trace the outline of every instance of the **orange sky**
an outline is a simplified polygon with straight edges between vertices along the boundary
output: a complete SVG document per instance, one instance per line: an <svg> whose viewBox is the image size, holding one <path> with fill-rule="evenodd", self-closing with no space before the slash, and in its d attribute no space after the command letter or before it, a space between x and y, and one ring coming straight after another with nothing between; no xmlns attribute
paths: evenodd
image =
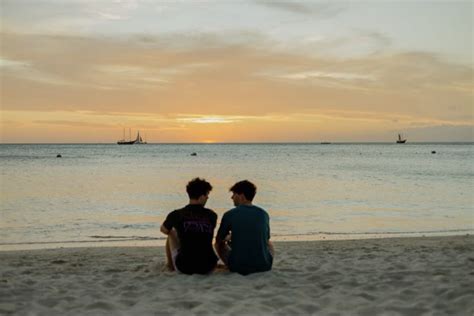
<svg viewBox="0 0 474 316"><path fill-rule="evenodd" d="M22 27L30 10L7 1L3 11L4 22L1 34L0 68L1 72L1 143L67 142L114 142L122 137L123 128L143 131L149 142L258 142L393 141L397 133L402 132L412 141L473 141L473 75L472 60L452 58L459 55L419 49L396 48L395 33L391 36L367 31L357 33L359 40L367 42L360 53L354 38L342 37L343 45L335 41L317 41L310 46L274 36L284 36L288 30L272 33L255 25L251 31L234 30L224 31L209 31L205 26L173 32L155 32L150 29L170 26L166 23L143 27L145 33L121 32L118 25L97 24L96 29L75 31L72 25L91 22L72 15L58 22L48 10L40 11L43 18L32 22L29 29ZM119 22L146 21L145 15L140 19L122 18L127 11L107 11L103 8L99 17L110 23ZM288 17L302 15L297 6L278 7L280 14L274 17L274 25L283 25ZM349 21L350 14L331 13L321 23L338 25L337 20ZM469 51L462 47L461 52L472 55L472 30L463 30L471 33ZM140 10L139 2L124 1L132 5L127 10ZM316 29L305 38L323 37ZM262 14L274 12L268 6L261 9ZM473 27L468 16L468 23L460 28ZM319 16L308 15L317 22ZM82 1L72 1L77 5L82 5ZM354 52L346 57L347 49Z"/></svg>

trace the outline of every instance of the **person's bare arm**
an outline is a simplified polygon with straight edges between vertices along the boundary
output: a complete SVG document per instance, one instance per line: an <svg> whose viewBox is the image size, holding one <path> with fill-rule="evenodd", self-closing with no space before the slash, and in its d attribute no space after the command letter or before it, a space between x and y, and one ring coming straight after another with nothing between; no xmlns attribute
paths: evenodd
<svg viewBox="0 0 474 316"><path fill-rule="evenodd" d="M228 265L227 258L229 250L227 243L225 239L221 239L216 237L216 240L214 246L218 256L222 261L225 265Z"/></svg>
<svg viewBox="0 0 474 316"><path fill-rule="evenodd" d="M268 240L268 244L269 250L273 258L275 257L275 252L273 244L270 240Z"/></svg>
<svg viewBox="0 0 474 316"><path fill-rule="evenodd" d="M218 254L222 252L220 251L225 248L226 245L225 240L221 239L216 237L215 244L214 242L214 247L216 251Z"/></svg>
<svg viewBox="0 0 474 316"><path fill-rule="evenodd" d="M161 225L160 230L163 234L168 235L169 235L170 231L171 230L169 230L163 225Z"/></svg>

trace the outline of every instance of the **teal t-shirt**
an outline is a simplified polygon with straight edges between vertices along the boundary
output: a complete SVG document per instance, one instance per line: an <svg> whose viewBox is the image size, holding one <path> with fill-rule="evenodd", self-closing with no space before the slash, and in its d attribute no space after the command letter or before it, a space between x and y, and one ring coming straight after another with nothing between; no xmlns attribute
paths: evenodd
<svg viewBox="0 0 474 316"><path fill-rule="evenodd" d="M267 271L271 269L273 260L268 245L268 241L270 238L269 214L261 208L253 205L242 205L228 211L223 215L217 235L217 239L224 239L231 231L231 252L229 258L229 267L230 271L237 272L245 275L249 273Z"/></svg>

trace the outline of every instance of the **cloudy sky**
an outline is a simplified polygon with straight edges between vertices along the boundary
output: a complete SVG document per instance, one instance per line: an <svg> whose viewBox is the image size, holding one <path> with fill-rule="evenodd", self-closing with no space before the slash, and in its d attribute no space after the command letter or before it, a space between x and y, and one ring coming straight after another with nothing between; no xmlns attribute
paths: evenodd
<svg viewBox="0 0 474 316"><path fill-rule="evenodd" d="M411 141L473 141L473 87L473 3L468 1L288 1L235 0L229 1L70 0L0 0L1 28L0 68L1 110L1 142L114 142L121 138L123 129L142 130L149 142L248 142L393 141L402 132Z"/></svg>

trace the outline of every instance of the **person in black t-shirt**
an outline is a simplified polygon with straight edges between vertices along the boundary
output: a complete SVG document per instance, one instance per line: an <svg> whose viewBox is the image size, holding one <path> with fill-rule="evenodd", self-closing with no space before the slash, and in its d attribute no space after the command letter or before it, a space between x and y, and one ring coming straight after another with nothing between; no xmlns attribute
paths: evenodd
<svg viewBox="0 0 474 316"><path fill-rule="evenodd" d="M169 269L173 271L177 270L186 274L206 274L214 270L218 259L212 247L213 235L217 220L217 214L213 211L204 207L208 199L208 195L212 189L212 185L203 179L195 178L188 183L186 188L189 198L189 204L181 209L170 212L161 226L161 232L168 235L166 246L167 264Z"/></svg>

